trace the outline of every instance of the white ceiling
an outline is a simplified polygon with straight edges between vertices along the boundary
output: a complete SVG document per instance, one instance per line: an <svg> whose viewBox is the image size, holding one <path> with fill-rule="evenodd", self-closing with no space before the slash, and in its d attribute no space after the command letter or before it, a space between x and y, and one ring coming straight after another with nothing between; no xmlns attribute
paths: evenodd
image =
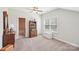
<svg viewBox="0 0 79 59"><path fill-rule="evenodd" d="M65 9L74 11L78 11L79 13L79 7L64 7L61 9Z"/></svg>
<svg viewBox="0 0 79 59"><path fill-rule="evenodd" d="M41 9L43 12L38 13L41 14L49 12L49 11L57 9L57 7L38 7L40 11ZM22 7L16 8L18 7L12 9L15 9L26 12L31 13L32 10L29 10L33 8L34 7L26 7L20 8ZM60 7L60 8L69 10L78 11L79 11L79 7Z"/></svg>
<svg viewBox="0 0 79 59"><path fill-rule="evenodd" d="M40 12L39 14L48 13L46 12L52 11L56 9L57 9L57 7L40 7L38 8L44 12ZM59 7L59 8L69 10L75 11L79 12L79 7ZM26 9L29 9L29 6L28 8L24 8ZM32 7L30 7L30 8L34 8ZM29 10L29 11L30 11L31 10Z"/></svg>
<svg viewBox="0 0 79 59"><path fill-rule="evenodd" d="M39 12L39 14L41 14L49 12L49 11L57 9L56 7L38 7L40 11L41 10L44 12ZM28 10L30 11L28 12L32 11L28 9L32 9L34 7L28 7L24 9Z"/></svg>

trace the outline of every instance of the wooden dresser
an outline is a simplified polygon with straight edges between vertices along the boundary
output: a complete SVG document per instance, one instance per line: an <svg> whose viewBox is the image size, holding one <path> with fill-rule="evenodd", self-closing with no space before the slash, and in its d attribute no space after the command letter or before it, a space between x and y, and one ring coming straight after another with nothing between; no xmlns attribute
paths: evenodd
<svg viewBox="0 0 79 59"><path fill-rule="evenodd" d="M8 32L6 33L5 33L3 41L3 47L7 46L8 44L12 44L14 47L15 39L15 33L13 32Z"/></svg>
<svg viewBox="0 0 79 59"><path fill-rule="evenodd" d="M36 25L36 21L29 21L29 37L31 38L37 36L37 30Z"/></svg>

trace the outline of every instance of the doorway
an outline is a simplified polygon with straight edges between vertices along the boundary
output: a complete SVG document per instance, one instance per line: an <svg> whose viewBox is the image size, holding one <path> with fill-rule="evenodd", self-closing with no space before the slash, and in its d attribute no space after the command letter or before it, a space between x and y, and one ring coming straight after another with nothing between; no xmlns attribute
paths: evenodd
<svg viewBox="0 0 79 59"><path fill-rule="evenodd" d="M25 37L25 18L19 18L19 36L24 37Z"/></svg>

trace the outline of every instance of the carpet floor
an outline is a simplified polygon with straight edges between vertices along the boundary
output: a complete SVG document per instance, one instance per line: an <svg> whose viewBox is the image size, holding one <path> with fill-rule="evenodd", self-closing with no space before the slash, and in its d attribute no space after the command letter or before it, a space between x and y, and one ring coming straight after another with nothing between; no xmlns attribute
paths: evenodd
<svg viewBox="0 0 79 59"><path fill-rule="evenodd" d="M59 41L55 39L46 39L45 37L41 36L36 36L38 37L30 38L22 38L16 39L15 44L14 51L79 51L79 48L77 47L75 47L69 44Z"/></svg>

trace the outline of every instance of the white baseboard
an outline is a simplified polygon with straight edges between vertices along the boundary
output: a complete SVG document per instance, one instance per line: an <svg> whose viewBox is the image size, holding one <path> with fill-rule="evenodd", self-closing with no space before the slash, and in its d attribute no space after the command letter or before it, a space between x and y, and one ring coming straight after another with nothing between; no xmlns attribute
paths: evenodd
<svg viewBox="0 0 79 59"><path fill-rule="evenodd" d="M78 45L74 43L69 42L65 40L55 37L52 37L59 41L64 42L73 46L79 48L79 45ZM48 38L47 36L41 35L44 37L48 39L52 39L53 38Z"/></svg>
<svg viewBox="0 0 79 59"><path fill-rule="evenodd" d="M54 37L55 39L66 43L76 47L79 48L79 45L69 42L65 40L59 39L61 38Z"/></svg>

